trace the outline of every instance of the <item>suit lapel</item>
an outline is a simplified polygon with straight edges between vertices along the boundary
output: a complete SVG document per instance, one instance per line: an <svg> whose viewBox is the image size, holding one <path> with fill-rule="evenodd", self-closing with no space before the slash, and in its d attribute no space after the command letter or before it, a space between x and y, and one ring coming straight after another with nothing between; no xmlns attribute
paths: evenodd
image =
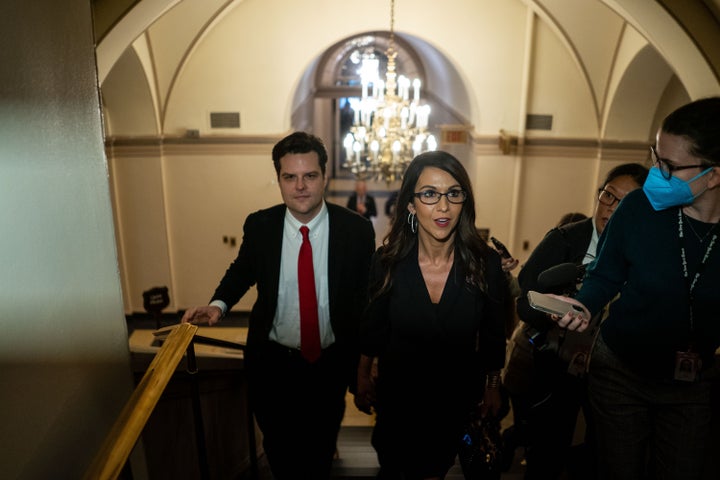
<svg viewBox="0 0 720 480"><path fill-rule="evenodd" d="M331 311L336 295L336 285L340 284L342 272L342 262L345 257L342 253L343 237L342 233L343 231L342 225L337 224L341 221L339 216L335 214L334 206L326 202L328 213L328 257L327 261L328 269L328 281L329 303Z"/></svg>
<svg viewBox="0 0 720 480"><path fill-rule="evenodd" d="M265 231L260 237L260 241L264 242L264 250L267 254L265 262L265 273L269 290L268 293L268 298L272 298L276 307L279 288L279 280L281 264L284 226L284 218L286 207L282 204L278 209L272 210L267 222Z"/></svg>

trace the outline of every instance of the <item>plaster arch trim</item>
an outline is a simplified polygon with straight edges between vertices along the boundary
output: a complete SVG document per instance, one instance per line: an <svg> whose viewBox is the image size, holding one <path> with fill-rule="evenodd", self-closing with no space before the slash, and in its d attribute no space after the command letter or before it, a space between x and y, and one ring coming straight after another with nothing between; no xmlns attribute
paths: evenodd
<svg viewBox="0 0 720 480"><path fill-rule="evenodd" d="M314 82L317 88L333 87L343 61L353 50L366 46L373 46L382 51L387 51L390 46L390 31L370 31L344 38L330 46L319 58ZM393 46L397 53L396 62L396 70L409 77L417 77L424 81L425 73L421 59L414 50L402 37L395 33L393 37Z"/></svg>
<svg viewBox="0 0 720 480"><path fill-rule="evenodd" d="M228 0L223 6L214 13L202 27L194 37L178 62L172 76L172 78L168 85L166 95L159 107L161 109L158 115L160 119L161 131L165 132L166 115L176 86L182 73L191 60L193 55L202 41L223 18L234 6L237 0Z"/></svg>
<svg viewBox="0 0 720 480"><path fill-rule="evenodd" d="M472 126L472 111L480 111L473 97L468 94L471 90L457 67L437 48L420 37L408 34L403 36L421 59L424 66L426 82L428 86L426 93L435 103L439 105L455 119L455 123L467 126ZM443 92L443 97L438 96L434 92Z"/></svg>
<svg viewBox="0 0 720 480"><path fill-rule="evenodd" d="M96 47L96 53L99 85L103 82L114 65L126 49L138 38L158 19L182 0L144 0L137 3L107 34Z"/></svg>
<svg viewBox="0 0 720 480"><path fill-rule="evenodd" d="M708 95L717 95L720 90L720 83L711 66L700 49L675 18L658 3L654 2L642 2L635 0L601 0L634 27L649 43L653 45L670 66L692 98L696 99ZM662 32L654 35L649 32Z"/></svg>
<svg viewBox="0 0 720 480"><path fill-rule="evenodd" d="M652 46L648 44L637 51L623 71L612 91L601 134L603 139L624 141L633 140L645 141L650 135L655 114L642 107L653 99L661 97L675 75L668 65Z"/></svg>
<svg viewBox="0 0 720 480"><path fill-rule="evenodd" d="M536 17L544 22L557 36L560 41L565 47L569 53L570 57L575 64L579 71L586 87L593 102L594 114L599 131L602 120L602 108L592 83L590 75L586 66L583 61L579 52L573 43L568 33L550 12L541 4L535 0L523 0Z"/></svg>

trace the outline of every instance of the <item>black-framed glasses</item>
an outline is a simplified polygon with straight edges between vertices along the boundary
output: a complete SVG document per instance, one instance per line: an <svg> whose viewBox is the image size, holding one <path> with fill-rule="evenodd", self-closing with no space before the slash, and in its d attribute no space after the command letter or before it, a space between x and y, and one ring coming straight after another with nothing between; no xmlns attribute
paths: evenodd
<svg viewBox="0 0 720 480"><path fill-rule="evenodd" d="M611 206L622 199L617 197L617 196L602 188L598 189L598 201L602 204L607 206Z"/></svg>
<svg viewBox="0 0 720 480"><path fill-rule="evenodd" d="M429 205L437 204L444 195L450 204L463 204L467 198L467 193L461 189L452 189L444 193L433 190L430 189L415 193L414 196L419 199L421 203Z"/></svg>
<svg viewBox="0 0 720 480"><path fill-rule="evenodd" d="M685 165L681 166L673 165L671 160L660 157L657 153L654 146L650 146L652 162L657 165L663 176L667 181L672 177L673 172L686 169L697 168L708 168L710 165L702 164Z"/></svg>

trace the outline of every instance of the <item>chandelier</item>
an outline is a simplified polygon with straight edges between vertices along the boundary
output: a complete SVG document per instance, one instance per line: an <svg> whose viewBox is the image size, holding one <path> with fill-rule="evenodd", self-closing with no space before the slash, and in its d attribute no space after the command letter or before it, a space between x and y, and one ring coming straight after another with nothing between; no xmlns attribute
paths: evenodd
<svg viewBox="0 0 720 480"><path fill-rule="evenodd" d="M353 124L343 141L346 154L346 161L342 166L349 169L358 178L372 178L390 183L401 179L407 167L414 157L423 152L436 149L437 143L434 136L427 132L430 110L430 105L420 103L420 89L421 83L419 79L411 80L404 76L397 76L395 61L397 53L394 47L394 0L391 0L390 33L388 48L385 53L387 57L387 69L384 82L380 77L379 71L380 62L374 52L367 50L362 55L359 73L361 80L361 99L353 105L354 115ZM412 85L412 101L410 97Z"/></svg>

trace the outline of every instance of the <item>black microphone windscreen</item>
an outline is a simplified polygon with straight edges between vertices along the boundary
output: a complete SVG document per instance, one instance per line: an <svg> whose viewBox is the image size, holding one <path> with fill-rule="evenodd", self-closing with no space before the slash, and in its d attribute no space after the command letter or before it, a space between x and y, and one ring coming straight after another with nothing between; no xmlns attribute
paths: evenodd
<svg viewBox="0 0 720 480"><path fill-rule="evenodd" d="M576 283L581 275L581 268L577 265L573 263L562 263L545 270L538 275L538 286L542 289L547 290Z"/></svg>

